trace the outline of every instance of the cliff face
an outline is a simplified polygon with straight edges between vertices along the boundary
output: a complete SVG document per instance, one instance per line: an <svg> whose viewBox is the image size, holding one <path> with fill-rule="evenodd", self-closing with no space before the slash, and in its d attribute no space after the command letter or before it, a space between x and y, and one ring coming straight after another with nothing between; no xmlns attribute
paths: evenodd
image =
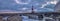
<svg viewBox="0 0 60 21"><path fill-rule="evenodd" d="M55 7L55 12L60 12L60 0Z"/></svg>

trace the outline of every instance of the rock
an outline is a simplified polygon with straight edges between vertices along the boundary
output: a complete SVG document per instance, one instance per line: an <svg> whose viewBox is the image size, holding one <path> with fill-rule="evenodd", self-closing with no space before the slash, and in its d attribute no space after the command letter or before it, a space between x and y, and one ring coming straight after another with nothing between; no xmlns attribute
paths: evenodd
<svg viewBox="0 0 60 21"><path fill-rule="evenodd" d="M3 18L2 20L3 16L0 16L0 21L3 21Z"/></svg>
<svg viewBox="0 0 60 21"><path fill-rule="evenodd" d="M9 21L22 21L22 20L21 16L11 16L13 17L9 17L8 20Z"/></svg>

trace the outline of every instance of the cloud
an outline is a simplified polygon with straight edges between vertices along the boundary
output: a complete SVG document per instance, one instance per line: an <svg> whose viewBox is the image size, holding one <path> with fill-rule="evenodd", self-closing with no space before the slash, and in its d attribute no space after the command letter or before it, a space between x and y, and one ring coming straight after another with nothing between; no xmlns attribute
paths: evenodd
<svg viewBox="0 0 60 21"><path fill-rule="evenodd" d="M22 10L27 10L29 8L22 8Z"/></svg>
<svg viewBox="0 0 60 21"><path fill-rule="evenodd" d="M57 2L58 1L52 1L49 3L54 4L55 4L56 6Z"/></svg>
<svg viewBox="0 0 60 21"><path fill-rule="evenodd" d="M20 1L16 0L14 1L18 4L30 4L28 3L32 1L31 0L27 0L29 1L24 3L25 2L21 2L21 0Z"/></svg>
<svg viewBox="0 0 60 21"><path fill-rule="evenodd" d="M43 8L49 4L51 3L47 2L46 4L42 4L42 7L39 8Z"/></svg>
<svg viewBox="0 0 60 21"><path fill-rule="evenodd" d="M46 6L50 4L55 4L56 5L58 1L49 1L51 2L46 2L46 4L42 4L42 7L39 8L44 8Z"/></svg>

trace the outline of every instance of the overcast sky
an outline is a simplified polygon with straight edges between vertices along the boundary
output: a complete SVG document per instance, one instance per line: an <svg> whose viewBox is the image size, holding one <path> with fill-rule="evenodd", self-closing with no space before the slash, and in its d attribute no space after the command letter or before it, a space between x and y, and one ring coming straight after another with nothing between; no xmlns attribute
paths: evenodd
<svg viewBox="0 0 60 21"><path fill-rule="evenodd" d="M0 0L0 11L2 12L6 11L5 12L9 11L14 12L14 11L17 12L21 12L19 11L24 12L31 12L31 9L33 5L34 7L34 11L37 12L53 12L54 11L54 7L58 1L59 0Z"/></svg>

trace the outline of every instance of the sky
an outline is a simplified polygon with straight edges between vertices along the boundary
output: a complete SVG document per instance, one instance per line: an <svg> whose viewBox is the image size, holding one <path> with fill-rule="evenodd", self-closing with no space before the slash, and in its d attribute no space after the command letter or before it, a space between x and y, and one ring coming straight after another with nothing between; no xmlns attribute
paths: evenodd
<svg viewBox="0 0 60 21"><path fill-rule="evenodd" d="M57 3L59 0L0 0L0 12L31 12L32 10L31 11L32 5L34 7L34 11L37 12L54 12L54 7Z"/></svg>

